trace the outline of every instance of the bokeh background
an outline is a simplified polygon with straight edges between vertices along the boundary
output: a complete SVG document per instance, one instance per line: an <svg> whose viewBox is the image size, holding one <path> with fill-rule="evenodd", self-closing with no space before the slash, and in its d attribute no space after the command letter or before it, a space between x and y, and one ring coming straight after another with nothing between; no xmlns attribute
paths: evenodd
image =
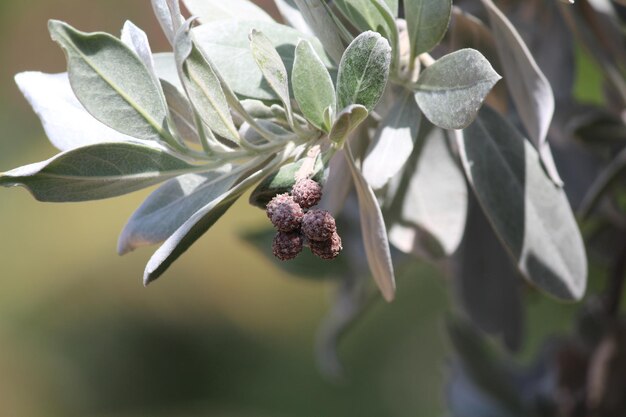
<svg viewBox="0 0 626 417"><path fill-rule="evenodd" d="M340 352L347 371L342 383L326 381L317 370L313 355L314 336L319 323L332 301L334 282L307 280L286 275L239 237L242 233L265 226L264 213L247 205L245 197L160 279L148 288L141 286L142 271L153 247L120 257L115 252L118 231L150 190L104 201L61 205L36 202L24 189L0 189L0 415L16 417L35 416L128 417L143 416L290 417L445 416L444 406L447 345L444 324L450 309L447 283L433 268L418 264L398 276L398 300L392 304L377 303L343 341ZM0 0L0 171L51 157L56 151L47 141L39 122L14 84L12 75L23 70L65 71L64 53L49 39L46 24L48 18L62 19L85 31L103 30L117 35L128 18L148 32L155 52L168 49L147 0ZM522 357L529 357L546 335L567 332L573 309L532 293L529 297L527 340ZM586 70L585 76L594 77L593 71Z"/></svg>

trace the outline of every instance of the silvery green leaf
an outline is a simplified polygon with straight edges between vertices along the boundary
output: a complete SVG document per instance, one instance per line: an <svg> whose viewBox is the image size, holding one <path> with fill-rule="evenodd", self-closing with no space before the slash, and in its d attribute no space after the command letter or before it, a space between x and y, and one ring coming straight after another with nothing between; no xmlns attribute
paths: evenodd
<svg viewBox="0 0 626 417"><path fill-rule="evenodd" d="M403 184L397 194L400 215L398 220L400 224L417 226L419 230L424 231L434 238L445 255L451 255L456 251L463 237L466 222L468 202L468 192L465 179L461 170L448 149L446 133L442 129L429 126L423 126L426 130L418 157L414 163L408 164L403 175ZM416 242L412 239L425 239L425 237L407 235L405 240L394 239L394 246L406 253L411 253Z"/></svg>
<svg viewBox="0 0 626 417"><path fill-rule="evenodd" d="M549 82L535 61L521 37L511 23L491 0L481 0L488 13L498 51L505 75L505 80L523 124L533 143L538 150L545 168L555 183L559 185L563 184L555 165L549 145L546 138L554 113L555 103L553 92Z"/></svg>
<svg viewBox="0 0 626 417"><path fill-rule="evenodd" d="M387 3L383 0L335 0L335 3L338 8L348 20L352 24L361 32L369 30L377 32L391 40L392 33L397 30L394 25L389 25L390 22L385 18L375 3L381 1L384 6L389 9ZM389 14L393 16L393 12L389 10ZM397 9L397 1L396 3L396 11Z"/></svg>
<svg viewBox="0 0 626 417"><path fill-rule="evenodd" d="M239 137L231 115L230 110L219 79L211 65L192 41L189 28L193 20L189 19L181 28L175 37L175 55L181 80L194 109L204 123L215 133L235 143L239 143Z"/></svg>
<svg viewBox="0 0 626 417"><path fill-rule="evenodd" d="M499 115L492 110L484 107L476 121L461 134L458 142L466 174L485 213L524 277L553 296L567 300L579 300L584 294L587 276L587 265L585 249L577 224L564 191L553 183L545 174L535 149L521 134Z"/></svg>
<svg viewBox="0 0 626 417"><path fill-rule="evenodd" d="M433 124L446 129L461 129L469 125L475 118L485 98L492 88L501 77L494 71L490 63L478 51L471 49L463 49L442 57L422 72L417 82L415 96L417 102L423 113Z"/></svg>
<svg viewBox="0 0 626 417"><path fill-rule="evenodd" d="M153 255L146 266L144 273L144 284L146 285L160 277L171 265L179 257L198 239L212 227L215 223L232 205L243 194L256 182L262 179L268 168L276 165L278 161L275 160L264 168L257 171L248 176L225 193L209 202L195 213L172 234Z"/></svg>
<svg viewBox="0 0 626 417"><path fill-rule="evenodd" d="M319 129L329 131L332 126L324 120L324 112L330 107L330 114L334 115L336 107L336 97L333 82L328 71L308 41L303 40L296 46L294 66L292 73L292 80L294 95L302 113L308 121Z"/></svg>
<svg viewBox="0 0 626 417"><path fill-rule="evenodd" d="M250 115L256 119L270 119L274 117L271 107L267 106L266 104L259 100L250 99L241 100L241 105Z"/></svg>
<svg viewBox="0 0 626 417"><path fill-rule="evenodd" d="M166 139L170 137L166 129L167 107L157 85L145 66L139 58L119 40L105 33L87 34L74 29L62 22L51 20L48 25L52 38L62 46L67 56L70 83L78 99L93 116L110 127L122 133L141 139L153 140Z"/></svg>
<svg viewBox="0 0 626 417"><path fill-rule="evenodd" d="M313 32L319 39L328 53L335 63L339 63L345 49L341 35L341 31L328 9L323 2L326 0L294 0L304 19Z"/></svg>
<svg viewBox="0 0 626 417"><path fill-rule="evenodd" d="M346 159L351 172L358 198L362 237L370 269L377 284L384 298L389 302L393 301L396 289L394 272L385 223L375 194L355 164L353 157L347 146Z"/></svg>
<svg viewBox="0 0 626 417"><path fill-rule="evenodd" d="M340 213L350 193L352 182L350 172L344 154L344 150L339 150L329 162L329 175L330 180L325 183L322 198L318 206L336 216Z"/></svg>
<svg viewBox="0 0 626 417"><path fill-rule="evenodd" d="M193 110L189 101L176 87L166 81L161 80L162 89L163 89L173 123L179 135L185 140L194 143L201 143L195 124Z"/></svg>
<svg viewBox="0 0 626 417"><path fill-rule="evenodd" d="M401 88L398 96L390 110L380 122L377 132L364 158L362 172L367 181L374 190L384 187L391 178L402 169L412 153L420 124L421 114L415 101L414 94L407 89Z"/></svg>
<svg viewBox="0 0 626 417"><path fill-rule="evenodd" d="M174 44L175 35L181 25L183 24L184 20L180 12L179 0L151 0L152 7L155 15L165 35L171 44Z"/></svg>
<svg viewBox="0 0 626 417"><path fill-rule="evenodd" d="M154 81L158 84L158 79L154 65L153 56L146 33L130 21L126 21L123 27L121 37L121 41L137 54L148 70Z"/></svg>
<svg viewBox="0 0 626 417"><path fill-rule="evenodd" d="M422 53L430 51L433 48L441 41L447 30L450 19L452 7L452 0L404 0L404 6L405 14L411 47L411 52L410 59L413 60Z"/></svg>
<svg viewBox="0 0 626 417"><path fill-rule="evenodd" d="M93 117L82 105L75 96L70 84L67 73L53 74L47 74L39 72L24 72L16 75L15 80L19 88L41 120L44 129L51 143L58 149L63 151L103 142L122 142L135 140L133 138L110 128Z"/></svg>
<svg viewBox="0 0 626 417"><path fill-rule="evenodd" d="M337 83L337 96L338 110L342 110L352 104L363 105L369 112L375 107L384 92L387 82L391 57L391 48L386 39L376 32L369 31L361 34L348 46L340 62Z"/></svg>
<svg viewBox="0 0 626 417"><path fill-rule="evenodd" d="M361 105L350 105L339 113L332 127L329 137L331 141L341 141L348 137L348 135L358 127L367 117L369 113L365 107Z"/></svg>
<svg viewBox="0 0 626 417"><path fill-rule="evenodd" d="M309 41L326 66L331 69L331 63L319 41L315 38L303 34L291 28L277 23L263 22L246 22L229 20L206 23L193 29L194 39L210 61L235 93L248 98L263 100L274 100L278 99L276 94L265 80L253 57L248 36L252 29L256 29L262 32L272 42L272 46L277 49L290 77L294 58L295 48L300 39L305 39Z"/></svg>
<svg viewBox="0 0 626 417"><path fill-rule="evenodd" d="M166 81L177 88L182 93L184 93L184 89L180 80L174 54L170 52L165 53L159 53L153 54L153 57L156 73L159 79Z"/></svg>
<svg viewBox="0 0 626 417"><path fill-rule="evenodd" d="M399 0L384 0L384 1L388 7L391 12L393 17L396 18L398 17L399 9Z"/></svg>
<svg viewBox="0 0 626 417"><path fill-rule="evenodd" d="M20 167L0 175L0 185L7 187L16 186L25 186L38 201L61 202L96 200L123 195L156 184L172 177L196 170L197 168L177 158L160 147L143 145L138 143L100 143L70 150L57 155L49 160Z"/></svg>
<svg viewBox="0 0 626 417"><path fill-rule="evenodd" d="M304 18L302 14L299 10L294 0L273 0L278 9L284 21L297 30L307 35L313 35L313 32Z"/></svg>
<svg viewBox="0 0 626 417"><path fill-rule="evenodd" d="M252 29L249 35L250 42L250 46L254 60L262 72L265 79L282 102L287 113L287 117L291 120L291 107L289 87L289 80L286 67L281 57L269 39L260 30Z"/></svg>
<svg viewBox="0 0 626 417"><path fill-rule="evenodd" d="M183 0L184 5L191 14L198 17L202 23L218 20L233 19L251 21L263 21L274 22L271 16L258 6L251 1L247 0Z"/></svg>
<svg viewBox="0 0 626 417"><path fill-rule="evenodd" d="M175 232L190 217L208 203L221 196L234 185L239 175L230 175L231 166L226 165L219 169L205 173L196 173L182 175L168 181L155 190L133 214L128 221L120 235L118 242L118 253L122 255L143 246L150 245L162 242Z"/></svg>

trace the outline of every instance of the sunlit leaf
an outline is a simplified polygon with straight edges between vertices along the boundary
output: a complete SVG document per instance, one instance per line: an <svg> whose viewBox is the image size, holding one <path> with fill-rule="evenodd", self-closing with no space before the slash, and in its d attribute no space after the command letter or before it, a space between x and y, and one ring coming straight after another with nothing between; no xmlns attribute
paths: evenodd
<svg viewBox="0 0 626 417"><path fill-rule="evenodd" d="M217 20L234 19L252 21L266 21L273 22L274 20L262 9L253 2L248 0L182 0L186 7L193 16L199 17L201 22L204 23Z"/></svg>
<svg viewBox="0 0 626 417"><path fill-rule="evenodd" d="M422 53L429 51L437 45L446 33L450 19L452 6L452 0L404 0L404 6L405 14L411 47L411 59L413 59Z"/></svg>

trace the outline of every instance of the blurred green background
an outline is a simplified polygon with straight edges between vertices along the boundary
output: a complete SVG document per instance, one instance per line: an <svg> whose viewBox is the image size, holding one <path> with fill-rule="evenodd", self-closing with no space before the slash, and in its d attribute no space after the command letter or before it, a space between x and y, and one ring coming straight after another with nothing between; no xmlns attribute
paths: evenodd
<svg viewBox="0 0 626 417"><path fill-rule="evenodd" d="M399 276L399 299L389 306L379 302L354 328L340 348L348 375L340 385L326 381L316 370L313 354L314 337L319 322L332 302L333 282L308 281L286 275L237 237L241 232L266 225L265 215L242 200L156 283L145 289L141 283L143 269L153 247L120 257L115 253L117 235L129 216L151 190L105 201L60 205L36 202L24 189L0 189L0 416L154 416L293 417L442 416L446 362L445 320L449 298L445 281L433 269L418 265ZM117 35L127 18L147 31L156 52L167 48L147 0L0 0L0 171L47 158L56 152L48 143L39 122L15 86L12 75L23 70L65 71L64 55L48 36L46 22L49 18L65 20L85 31L103 30ZM573 307L559 305L541 296L531 297L528 352L545 336L565 326Z"/></svg>

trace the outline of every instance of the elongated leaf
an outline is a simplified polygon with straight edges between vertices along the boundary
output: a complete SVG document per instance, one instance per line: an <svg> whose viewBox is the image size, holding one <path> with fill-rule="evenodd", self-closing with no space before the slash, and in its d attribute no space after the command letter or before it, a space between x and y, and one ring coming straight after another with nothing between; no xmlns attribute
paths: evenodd
<svg viewBox="0 0 626 417"><path fill-rule="evenodd" d="M201 22L205 23L217 20L234 19L252 21L264 21L273 22L274 20L262 9L251 1L247 0L182 0L186 7L192 15L199 17Z"/></svg>
<svg viewBox="0 0 626 417"><path fill-rule="evenodd" d="M419 54L430 51L433 48L441 41L447 30L451 15L452 5L452 0L404 0L405 14L411 47L410 60L414 60Z"/></svg>
<svg viewBox="0 0 626 417"><path fill-rule="evenodd" d="M539 151L543 163L547 171L555 183L562 185L563 183L556 168L549 145L546 140L547 133L553 117L555 104L553 92L549 82L535 61L521 37L508 19L495 5L491 0L481 0L488 13L492 29L505 74L505 79L523 124L533 143Z"/></svg>
<svg viewBox="0 0 626 417"><path fill-rule="evenodd" d="M156 72L159 79L165 81L174 86L182 93L184 93L184 88L179 77L176 61L174 54L170 52L166 53L159 53L153 54L153 58Z"/></svg>
<svg viewBox="0 0 626 417"><path fill-rule="evenodd" d="M374 190L382 188L397 173L401 170L409 158L413 150L420 123L421 114L414 98L414 93L402 88L398 97L386 116L381 121L375 137L368 150L364 160L362 172L367 181Z"/></svg>
<svg viewBox="0 0 626 417"><path fill-rule="evenodd" d="M623 177L626 172L626 149L623 149L600 173L595 180L585 195L580 205L579 212L580 215L583 219L589 216L592 211L596 206L605 192L607 192L610 187L617 183L619 179Z"/></svg>
<svg viewBox="0 0 626 417"><path fill-rule="evenodd" d="M335 63L339 63L344 52L345 48L341 35L341 31L327 8L322 2L326 0L294 0L304 19L313 32L319 39L328 53Z"/></svg>
<svg viewBox="0 0 626 417"><path fill-rule="evenodd" d="M25 186L37 200L53 202L68 202L94 200L118 196L144 188L178 175L199 169L171 155L159 147L142 145L137 143L103 143L74 149L60 154L46 161L20 167L0 175L0 186Z"/></svg>
<svg viewBox="0 0 626 417"><path fill-rule="evenodd" d="M166 81L161 80L161 83L169 109L172 120L178 133L183 139L193 143L200 144L200 138L197 131L194 120L194 114L191 105L185 96L174 86Z"/></svg>
<svg viewBox="0 0 626 417"><path fill-rule="evenodd" d="M284 21L290 26L303 33L307 35L313 35L313 31L309 25L304 18L302 14L299 10L294 0L273 0L278 9Z"/></svg>
<svg viewBox="0 0 626 417"><path fill-rule="evenodd" d="M155 140L169 138L166 128L167 107L158 86L143 63L134 53L119 40L105 33L88 34L75 30L65 23L53 20L48 24L52 38L61 45L67 53L70 83L77 97L86 109L99 121L120 132L141 139Z"/></svg>
<svg viewBox="0 0 626 417"><path fill-rule="evenodd" d="M184 20L180 12L179 0L150 0L156 17L163 31L172 46L174 42L175 35L181 25L183 24Z"/></svg>
<svg viewBox="0 0 626 417"><path fill-rule="evenodd" d="M330 74L308 41L304 40L297 45L293 70L293 84L294 96L298 103L303 115L317 128L329 131L331 127L325 122L324 113L330 107L330 114L334 116L336 108L336 98L334 86Z"/></svg>
<svg viewBox="0 0 626 417"><path fill-rule="evenodd" d="M118 253L122 255L142 246L156 244L164 241L170 236L196 212L208 203L221 196L231 188L236 182L238 175L229 175L231 167L227 165L217 170L205 173L183 175L169 180L150 195L144 202L133 214L122 231L118 241Z"/></svg>
<svg viewBox="0 0 626 417"><path fill-rule="evenodd" d="M158 77L156 73L152 51L146 33L130 21L126 21L123 27L121 37L121 41L136 53L146 67L150 75L153 77L153 81L158 85Z"/></svg>
<svg viewBox="0 0 626 417"><path fill-rule="evenodd" d="M265 167L255 172L219 197L214 199L195 213L173 233L153 255L149 261L144 272L144 284L146 285L160 277L169 267L180 256L198 239L212 227L215 222L229 209L232 204L256 182L262 179L269 169L275 168L279 160L275 159Z"/></svg>
<svg viewBox="0 0 626 417"><path fill-rule="evenodd" d="M249 35L251 51L254 59L270 86L282 102L287 112L287 117L291 119L291 106L289 88L289 80L286 67L281 57L269 39L260 31L253 28Z"/></svg>
<svg viewBox="0 0 626 417"><path fill-rule="evenodd" d="M67 73L53 74L47 74L39 72L24 72L16 75L15 80L19 88L41 120L45 131L51 143L57 148L63 151L103 142L123 142L135 140L130 136L125 135L111 128L94 118L80 103L72 90Z"/></svg>
<svg viewBox="0 0 626 417"><path fill-rule="evenodd" d="M348 135L356 129L367 117L369 113L365 107L360 105L351 105L346 108L338 115L329 135L329 138L333 141L341 141L348 137Z"/></svg>
<svg viewBox="0 0 626 417"><path fill-rule="evenodd" d="M335 4L347 18L350 23L354 25L361 33L369 30L377 32L389 39L394 30L396 30L394 26L389 26L388 22L376 6L372 0L336 0ZM381 0L386 7L385 0Z"/></svg>
<svg viewBox="0 0 626 417"><path fill-rule="evenodd" d="M434 124L445 129L461 129L469 125L474 119L487 94L501 77L494 71L491 65L478 51L471 49L463 49L444 56L423 71L417 83L415 96L417 102L425 116Z"/></svg>
<svg viewBox="0 0 626 417"><path fill-rule="evenodd" d="M348 46L342 58L339 68L337 84L337 96L338 110L342 110L352 104L363 105L369 112L375 107L383 93L388 79L391 54L391 49L388 42L379 33L369 31L361 34Z"/></svg>
<svg viewBox="0 0 626 417"><path fill-rule="evenodd" d="M238 133L231 116L229 107L218 77L209 63L193 42L190 35L189 28L193 20L189 19L177 34L175 40L175 54L181 80L195 110L202 120L215 133L235 143L239 142Z"/></svg>
<svg viewBox="0 0 626 417"><path fill-rule="evenodd" d="M576 300L582 297L586 288L587 265L584 245L565 193L546 176L540 164L537 152L521 135L500 116L492 110L484 107L475 123L465 130L459 144L466 174L484 211L498 235L509 251L522 274L532 283L556 297L568 300Z"/></svg>
<svg viewBox="0 0 626 417"><path fill-rule="evenodd" d="M395 294L395 278L385 223L376 197L359 170L356 166L352 154L347 146L346 159L352 175L359 202L359 207L362 236L369 266L375 280L384 298L389 302L393 301Z"/></svg>
<svg viewBox="0 0 626 417"><path fill-rule="evenodd" d="M239 95L262 100L275 100L279 98L265 80L253 57L248 36L252 29L257 29L270 39L274 48L278 51L290 77L291 75L296 45L302 39L308 40L327 67L331 68L332 64L320 43L316 38L305 35L291 28L277 23L261 22L245 22L230 20L213 22L199 26L193 29L194 39L216 69L220 73L231 88Z"/></svg>

